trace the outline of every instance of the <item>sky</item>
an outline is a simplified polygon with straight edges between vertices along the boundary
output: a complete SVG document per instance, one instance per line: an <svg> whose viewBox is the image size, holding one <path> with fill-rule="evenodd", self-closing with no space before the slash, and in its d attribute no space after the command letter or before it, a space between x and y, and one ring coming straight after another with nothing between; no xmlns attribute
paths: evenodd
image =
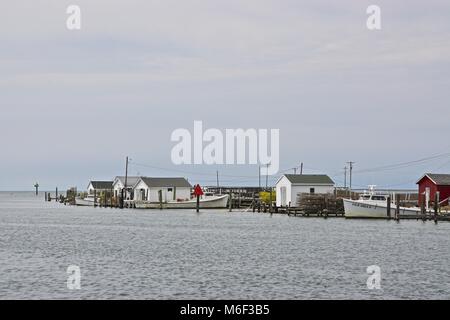
<svg viewBox="0 0 450 320"><path fill-rule="evenodd" d="M344 167L347 161L354 161L353 186L360 189L372 183L382 188L415 188L415 183L424 172L450 173L450 18L450 1L382 1L264 0L192 1L38 0L32 1L16 0L5 4L0 12L0 190L32 190L36 181L46 190L76 186L82 189L92 180L108 180L125 173L125 157L130 156L129 175L164 176L185 176L193 183L216 185L216 169L222 185L258 185L258 165L173 165L171 159L171 133L178 128L193 130L194 120L202 120L205 128L230 129L280 129L280 172L267 180L271 185L284 173L304 162L304 173L326 173L340 186L344 183ZM381 8L381 30L368 30L366 8L373 3ZM71 30L66 27L67 7L74 4L81 8L81 30Z"/></svg>

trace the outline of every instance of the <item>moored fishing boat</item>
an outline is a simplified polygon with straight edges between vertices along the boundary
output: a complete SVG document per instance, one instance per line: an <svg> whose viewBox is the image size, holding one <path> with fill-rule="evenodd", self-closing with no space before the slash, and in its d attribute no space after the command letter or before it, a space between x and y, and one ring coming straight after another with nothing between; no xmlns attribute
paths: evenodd
<svg viewBox="0 0 450 320"><path fill-rule="evenodd" d="M134 201L134 206L138 209L157 209L161 208L168 209L195 209L198 201L194 198L189 200L185 200L171 201L159 203L160 202L138 201ZM228 203L229 195L205 195L200 199L199 204L199 208L226 208Z"/></svg>
<svg viewBox="0 0 450 320"><path fill-rule="evenodd" d="M362 194L358 200L344 199L344 209L346 218L388 218L388 203L387 203L389 195L385 194L377 194L374 190L374 186L369 186L369 191ZM400 206L399 216L403 216L420 215L420 208L414 207L404 207ZM396 211L396 204L391 200L390 216L394 218Z"/></svg>
<svg viewBox="0 0 450 320"><path fill-rule="evenodd" d="M77 197L75 199L75 204L78 206L94 206L95 204L95 200L94 195L89 195L83 198Z"/></svg>

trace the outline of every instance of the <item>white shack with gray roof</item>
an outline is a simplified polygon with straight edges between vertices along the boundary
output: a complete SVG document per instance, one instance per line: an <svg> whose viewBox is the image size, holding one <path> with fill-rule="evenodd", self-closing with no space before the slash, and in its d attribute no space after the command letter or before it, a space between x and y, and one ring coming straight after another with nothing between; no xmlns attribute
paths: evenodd
<svg viewBox="0 0 450 320"><path fill-rule="evenodd" d="M285 174L279 178L276 184L276 206L297 206L297 195L306 193L309 194L330 194L334 193L335 184L329 176L325 175L299 174Z"/></svg>
<svg viewBox="0 0 450 320"><path fill-rule="evenodd" d="M189 200L191 197L191 192L192 186L185 178L179 177L141 177L133 187L134 193L134 200L141 200L153 202L159 202L159 191L162 191L162 201L164 202L180 200Z"/></svg>
<svg viewBox="0 0 450 320"><path fill-rule="evenodd" d="M94 194L96 191L99 195L102 192L111 191L113 187L113 181L90 181L87 190L89 194Z"/></svg>
<svg viewBox="0 0 450 320"><path fill-rule="evenodd" d="M113 184L114 195L117 199L117 197L121 196L122 189L125 189L125 179L126 181L126 192L125 199L129 199L132 200L133 196L133 186L138 182L141 177L135 176L127 176L129 177L122 176L118 176L114 179Z"/></svg>

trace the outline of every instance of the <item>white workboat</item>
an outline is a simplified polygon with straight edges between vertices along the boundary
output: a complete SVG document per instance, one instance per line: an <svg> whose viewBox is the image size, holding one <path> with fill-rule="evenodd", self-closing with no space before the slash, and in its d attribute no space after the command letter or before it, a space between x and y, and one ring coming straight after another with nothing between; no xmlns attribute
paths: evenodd
<svg viewBox="0 0 450 320"><path fill-rule="evenodd" d="M164 209L192 209L196 208L197 200L198 199L194 198L189 200L171 201L161 203L157 202L143 201L134 201L134 206L138 209L160 209L161 207ZM199 204L200 208L226 208L228 203L229 195L206 195L201 197Z"/></svg>
<svg viewBox="0 0 450 320"><path fill-rule="evenodd" d="M388 208L387 201L389 195L383 194L376 194L374 190L374 186L369 186L369 191L362 194L358 200L344 199L344 209L346 218L388 218ZM414 207L400 207L400 216L420 215L420 208ZM395 218L396 205L393 201L391 201L390 216Z"/></svg>
<svg viewBox="0 0 450 320"><path fill-rule="evenodd" d="M75 204L78 206L94 206L95 202L95 200L94 195L88 195L87 197L83 198L78 198L80 197L75 198Z"/></svg>

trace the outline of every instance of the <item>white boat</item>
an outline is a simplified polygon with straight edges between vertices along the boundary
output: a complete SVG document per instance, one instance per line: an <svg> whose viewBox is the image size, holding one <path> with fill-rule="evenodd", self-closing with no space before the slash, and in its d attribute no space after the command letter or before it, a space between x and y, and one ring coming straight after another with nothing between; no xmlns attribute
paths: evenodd
<svg viewBox="0 0 450 320"><path fill-rule="evenodd" d="M83 198L78 198L80 197L75 198L75 204L78 206L94 206L95 202L94 195L88 195L87 197Z"/></svg>
<svg viewBox="0 0 450 320"><path fill-rule="evenodd" d="M192 209L196 208L197 202L197 198L192 198L194 199L179 201L170 201L161 203L157 202L143 201L134 201L134 206L138 209L158 209L162 207L164 209ZM226 208L228 203L229 195L210 195L206 194L200 198L199 204L200 208Z"/></svg>
<svg viewBox="0 0 450 320"><path fill-rule="evenodd" d="M358 200L344 199L344 209L346 218L388 218L387 202L389 195L385 194L376 194L374 190L374 186L369 186L369 191L362 194ZM416 207L400 207L399 215L402 216L419 215L421 210ZM396 207L397 207L393 200L391 202L390 215L393 219L395 217Z"/></svg>

